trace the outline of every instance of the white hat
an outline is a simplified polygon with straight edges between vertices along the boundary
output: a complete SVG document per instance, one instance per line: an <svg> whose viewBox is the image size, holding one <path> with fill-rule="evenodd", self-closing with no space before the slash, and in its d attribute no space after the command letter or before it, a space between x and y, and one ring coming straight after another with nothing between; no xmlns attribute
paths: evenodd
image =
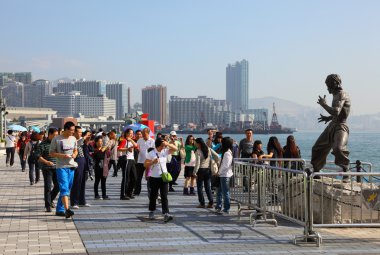
<svg viewBox="0 0 380 255"><path fill-rule="evenodd" d="M176 136L177 135L176 131L171 131L170 134L172 136Z"/></svg>

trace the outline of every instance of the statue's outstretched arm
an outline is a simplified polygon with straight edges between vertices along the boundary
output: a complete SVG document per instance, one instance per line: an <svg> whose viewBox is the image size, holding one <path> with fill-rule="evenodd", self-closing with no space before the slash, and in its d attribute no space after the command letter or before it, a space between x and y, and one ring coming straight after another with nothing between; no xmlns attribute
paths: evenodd
<svg viewBox="0 0 380 255"><path fill-rule="evenodd" d="M318 117L318 122L323 122L324 120L325 124L332 120L332 116L325 116L321 114L320 115L319 119Z"/></svg>
<svg viewBox="0 0 380 255"><path fill-rule="evenodd" d="M331 116L338 116L341 111L343 107L345 102L345 98L343 97L342 93L337 93L339 94L334 95L332 105L331 107L327 105L326 101L326 97L325 95L323 99L320 95L317 103L321 105Z"/></svg>

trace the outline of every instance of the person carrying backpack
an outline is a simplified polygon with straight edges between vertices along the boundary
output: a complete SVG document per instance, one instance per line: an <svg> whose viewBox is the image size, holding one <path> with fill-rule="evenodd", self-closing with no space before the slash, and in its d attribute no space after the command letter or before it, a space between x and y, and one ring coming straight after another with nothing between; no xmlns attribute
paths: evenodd
<svg viewBox="0 0 380 255"><path fill-rule="evenodd" d="M28 142L25 148L24 155L24 160L27 160L29 167L29 173L30 185L33 185L38 183L40 179L40 171L39 167L38 158L40 157L39 153L38 146L40 143L40 135L37 133L33 132L31 136L30 142Z"/></svg>

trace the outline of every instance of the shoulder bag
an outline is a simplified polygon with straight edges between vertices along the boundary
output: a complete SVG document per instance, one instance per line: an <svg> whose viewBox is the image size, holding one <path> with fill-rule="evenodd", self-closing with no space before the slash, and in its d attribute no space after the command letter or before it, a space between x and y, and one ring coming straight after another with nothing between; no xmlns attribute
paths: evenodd
<svg viewBox="0 0 380 255"><path fill-rule="evenodd" d="M170 173L167 171L168 172L163 172L162 166L159 158L159 156L156 152L157 157L159 161L158 164L160 165L161 173L161 177L163 181L163 182L168 183L172 181L172 177Z"/></svg>
<svg viewBox="0 0 380 255"><path fill-rule="evenodd" d="M210 166L211 174L214 175L218 175L219 169L219 168L214 158L213 157L213 153L212 155L211 149L209 149L210 157Z"/></svg>

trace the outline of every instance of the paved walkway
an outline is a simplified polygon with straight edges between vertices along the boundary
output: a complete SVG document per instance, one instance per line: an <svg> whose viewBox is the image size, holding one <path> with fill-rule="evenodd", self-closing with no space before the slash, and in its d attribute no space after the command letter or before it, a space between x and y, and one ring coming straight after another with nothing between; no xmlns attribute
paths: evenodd
<svg viewBox="0 0 380 255"><path fill-rule="evenodd" d="M41 181L31 187L29 183L28 172L21 172L18 158L16 158L16 164L12 167L5 167L5 160L4 151L0 151L0 250L0 254L70 254L74 253L78 254L86 254L86 250L82 242L78 232L72 220L65 220L61 217L57 217L52 213L48 213L44 212L43 188L43 177L41 172Z"/></svg>
<svg viewBox="0 0 380 255"><path fill-rule="evenodd" d="M237 207L233 206L231 215L225 216L216 215L211 210L195 208L197 201L197 196L183 196L178 186L178 192L170 193L169 200L170 211L175 215L174 221L164 224L161 217L152 221L147 218L148 213L147 206L148 201L145 189L140 196L133 200L127 201L118 201L121 177L113 178L109 176L107 186L109 196L113 199L107 201L93 200L92 182L88 180L88 201L93 206L89 208L82 208L75 211L74 220L67 220L44 212L42 182L34 186L29 186L28 175L20 171L18 167L5 169L4 164L4 156L0 155L0 162L0 220L0 254L61 254L65 253L94 254L278 254L380 254L380 229L325 229L319 230L324 238L322 246L318 248L313 244L305 244L293 245L292 240L293 236L302 234L303 230L300 226L281 220L277 228L270 225L262 224L252 228L249 224L247 213L240 220L236 214Z"/></svg>

